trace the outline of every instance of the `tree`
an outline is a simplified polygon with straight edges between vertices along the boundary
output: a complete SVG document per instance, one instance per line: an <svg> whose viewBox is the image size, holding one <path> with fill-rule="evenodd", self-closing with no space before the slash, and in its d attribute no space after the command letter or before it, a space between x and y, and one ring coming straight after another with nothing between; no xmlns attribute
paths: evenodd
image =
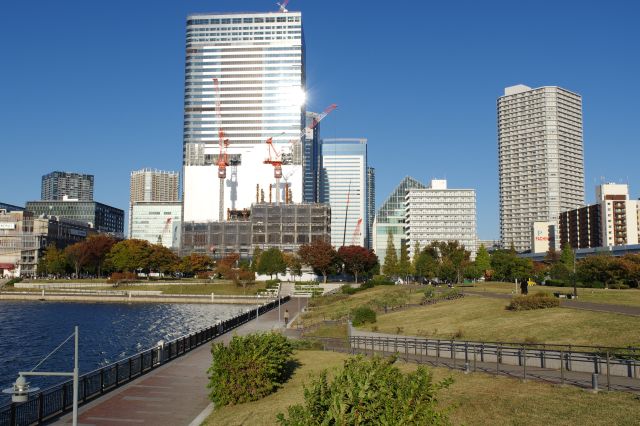
<svg viewBox="0 0 640 426"><path fill-rule="evenodd" d="M150 247L149 253L148 266L150 271L155 271L164 274L175 272L181 259L168 248L159 244L155 244Z"/></svg>
<svg viewBox="0 0 640 426"><path fill-rule="evenodd" d="M574 271L575 269L574 260L575 262L575 255L573 250L570 245L565 243L562 248L562 250L559 259L559 263L565 266L567 271Z"/></svg>
<svg viewBox="0 0 640 426"><path fill-rule="evenodd" d="M487 271L491 269L491 257L489 253L485 248L484 244L481 244L476 254L475 265L477 271L481 272L482 275L485 275Z"/></svg>
<svg viewBox="0 0 640 426"><path fill-rule="evenodd" d="M80 273L80 269L87 264L90 258L90 254L84 242L78 242L69 246L64 249L64 253L67 258L69 263L73 265L75 272L75 277L79 279Z"/></svg>
<svg viewBox="0 0 640 426"><path fill-rule="evenodd" d="M298 255L294 253L283 253L283 256L288 269L292 277L294 277L295 282L295 276L302 276L302 261Z"/></svg>
<svg viewBox="0 0 640 426"><path fill-rule="evenodd" d="M106 257L106 260L115 271L122 272L135 272L139 270L148 271L149 267L149 258L151 249L151 245L147 240L132 239L119 242L113 245Z"/></svg>
<svg viewBox="0 0 640 426"><path fill-rule="evenodd" d="M393 241L393 235L390 229L387 234L387 243L385 257L383 267L383 273L390 277L397 275L398 265L398 260L395 245Z"/></svg>
<svg viewBox="0 0 640 426"><path fill-rule="evenodd" d="M322 240L316 240L309 244L305 244L300 247L298 253L303 262L322 274L324 283L327 283L327 276L330 271L335 268L338 260L337 252L330 243Z"/></svg>
<svg viewBox="0 0 640 426"><path fill-rule="evenodd" d="M374 268L378 261L377 257L373 252L373 251L357 245L353 245L340 247L337 253L347 272L354 275L356 284L358 283L358 274L369 272Z"/></svg>
<svg viewBox="0 0 640 426"><path fill-rule="evenodd" d="M421 251L421 246L419 241L416 241L416 242L414 246L413 257L411 260L411 275L417 276L417 271L416 266L419 255Z"/></svg>
<svg viewBox="0 0 640 426"><path fill-rule="evenodd" d="M438 263L437 259L433 255L433 251L425 247L417 256L415 264L415 274L419 277L431 280L437 276L438 268Z"/></svg>
<svg viewBox="0 0 640 426"><path fill-rule="evenodd" d="M253 254L251 264L251 269L255 272L257 272L258 267L260 258L263 251L260 247L256 246L253 251Z"/></svg>
<svg viewBox="0 0 640 426"><path fill-rule="evenodd" d="M287 266L282 253L278 248L272 247L263 252L260 256L257 271L260 274L268 274L272 279L275 273L277 278L278 273L285 273Z"/></svg>
<svg viewBox="0 0 640 426"><path fill-rule="evenodd" d="M183 257L178 267L179 271L180 271L187 275L194 275L211 270L214 266L214 262L212 258L206 255L196 253L192 253L188 255Z"/></svg>
<svg viewBox="0 0 640 426"><path fill-rule="evenodd" d="M406 241L404 238L401 242L400 253L400 257L397 266L397 273L403 277L406 282L408 277L411 273L411 263L409 257L408 249Z"/></svg>
<svg viewBox="0 0 640 426"><path fill-rule="evenodd" d="M235 281L237 278L237 272L235 266L241 256L237 253L231 253L218 261L216 267L216 271L222 278Z"/></svg>
<svg viewBox="0 0 640 426"><path fill-rule="evenodd" d="M57 276L64 274L68 264L67 258L61 249L59 249L52 243L46 247L43 258L38 265L38 273L42 275L43 271L46 274L51 274Z"/></svg>
<svg viewBox="0 0 640 426"><path fill-rule="evenodd" d="M95 234L90 236L83 242L88 255L87 264L91 265L95 269L96 275L100 278L102 274L102 269L106 259L107 255L111 249L116 243L116 240L111 236L104 234Z"/></svg>
<svg viewBox="0 0 640 426"><path fill-rule="evenodd" d="M510 250L500 250L493 253L491 257L491 265L494 277L499 280L512 282L516 279L521 280L519 281L526 280L533 274L533 262L529 259L519 259L514 252Z"/></svg>

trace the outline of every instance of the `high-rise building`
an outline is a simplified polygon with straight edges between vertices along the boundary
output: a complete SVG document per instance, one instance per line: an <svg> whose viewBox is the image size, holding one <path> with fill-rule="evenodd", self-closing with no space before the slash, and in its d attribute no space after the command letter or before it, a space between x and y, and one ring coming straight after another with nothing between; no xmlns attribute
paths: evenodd
<svg viewBox="0 0 640 426"><path fill-rule="evenodd" d="M416 243L423 247L437 241L443 242L456 241L465 247L471 254L471 259L475 258L477 239L476 208L476 195L474 189L448 189L446 180L432 180L429 188L412 188L407 191L406 200L406 209L405 232L410 256L413 257Z"/></svg>
<svg viewBox="0 0 640 426"><path fill-rule="evenodd" d="M130 178L130 195L128 236L132 239L132 227L134 215L133 207L135 203L142 202L165 202L174 203L179 200L178 188L179 188L179 172L154 170L145 168L140 170L132 171ZM140 232L146 233L138 226L138 236ZM137 211L144 212L144 207ZM156 232L150 229L149 232ZM138 225L142 225L139 220Z"/></svg>
<svg viewBox="0 0 640 426"><path fill-rule="evenodd" d="M303 202L316 203L319 201L318 187L319 183L320 146L320 124L312 125L314 120L317 120L319 114L312 112L306 112L303 162L304 173L303 182Z"/></svg>
<svg viewBox="0 0 640 426"><path fill-rule="evenodd" d="M42 176L41 193L41 200L56 200L60 201L65 198L74 199L81 201L93 201L94 189L94 175L55 171Z"/></svg>
<svg viewBox="0 0 640 426"><path fill-rule="evenodd" d="M402 244L406 243L405 231L406 209L406 196L408 191L412 188L426 188L426 186L412 177L406 176L382 204L375 215L373 229L373 249L377 256L381 265L383 265L387 252L388 239L390 236L398 256Z"/></svg>
<svg viewBox="0 0 640 426"><path fill-rule="evenodd" d="M366 245L368 249L373 249L373 224L375 216L375 168L371 167L367 167L367 214L366 227L367 231L366 238Z"/></svg>
<svg viewBox="0 0 640 426"><path fill-rule="evenodd" d="M305 118L305 54L301 12L197 14L187 18L183 159L184 222L201 222L223 220L227 209L236 211L247 208L260 199L260 194L267 192L274 202L285 202L289 194L291 202L301 202L303 198L303 177L301 135ZM221 132L227 141L226 157L228 163L225 176L220 186L218 162ZM282 161L282 178L276 178L276 165L264 161ZM265 141L272 137L274 153Z"/></svg>
<svg viewBox="0 0 640 426"><path fill-rule="evenodd" d="M320 201L331 205L331 242L336 248L345 245L359 245L364 247L367 230L366 220L367 216L367 139L323 139L321 145L321 162Z"/></svg>
<svg viewBox="0 0 640 426"><path fill-rule="evenodd" d="M500 227L503 246L507 248L513 246L518 251L530 250L532 223L538 221L557 221L560 212L582 206L584 202L584 186L582 108L581 96L562 88L553 86L533 89L522 84L505 88L505 94L497 100L498 120L499 180L500 200Z"/></svg>

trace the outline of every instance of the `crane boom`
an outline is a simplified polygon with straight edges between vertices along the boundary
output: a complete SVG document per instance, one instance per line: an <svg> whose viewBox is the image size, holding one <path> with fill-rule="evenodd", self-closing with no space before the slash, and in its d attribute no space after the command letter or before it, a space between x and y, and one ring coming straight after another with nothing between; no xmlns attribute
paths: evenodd
<svg viewBox="0 0 640 426"><path fill-rule="evenodd" d="M225 139L225 134L222 126L221 105L221 101L219 85L219 81L217 78L213 78L216 101L215 111L218 124L219 152L217 163L218 168L219 188L219 221L222 222L224 218L224 182L226 178L226 168L228 164L227 148L229 143L228 139Z"/></svg>
<svg viewBox="0 0 640 426"><path fill-rule="evenodd" d="M351 245L357 245L358 243L356 239L360 234L360 231L363 220L364 219L360 218L358 220L354 231L352 237Z"/></svg>

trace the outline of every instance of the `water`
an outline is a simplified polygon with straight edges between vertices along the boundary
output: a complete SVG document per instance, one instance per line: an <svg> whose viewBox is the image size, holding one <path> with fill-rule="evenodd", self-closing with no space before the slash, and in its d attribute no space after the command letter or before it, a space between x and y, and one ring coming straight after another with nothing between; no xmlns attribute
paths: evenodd
<svg viewBox="0 0 640 426"><path fill-rule="evenodd" d="M250 309L250 306L197 304L154 304L76 303L0 301L0 389L10 387L17 377L18 371L29 371L56 347L72 334L75 325L79 326L79 363L80 375L130 356L153 346L161 339L169 341L194 331L213 325L216 321L225 319ZM73 368L73 338L39 367L38 371L62 371L71 372ZM46 387L65 380L61 378L30 377L31 386ZM0 393L0 406L9 402L10 398Z"/></svg>

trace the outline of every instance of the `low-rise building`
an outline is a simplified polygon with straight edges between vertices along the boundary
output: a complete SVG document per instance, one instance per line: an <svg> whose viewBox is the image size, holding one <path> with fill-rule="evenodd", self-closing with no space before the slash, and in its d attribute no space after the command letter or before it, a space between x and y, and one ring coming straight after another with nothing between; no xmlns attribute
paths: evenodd
<svg viewBox="0 0 640 426"><path fill-rule="evenodd" d="M118 238L123 238L124 234L124 210L94 201L79 201L75 199L66 198L61 201L52 200L44 201L30 201L26 203L26 210L33 212L35 216L55 216L81 222L89 223L91 227L100 233L106 233Z"/></svg>
<svg viewBox="0 0 640 426"><path fill-rule="evenodd" d="M0 210L0 276L16 276L31 277L37 274L37 265L46 248L52 244L61 249L69 245L83 240L94 231L86 223L53 216L36 216L30 211L12 211Z"/></svg>
<svg viewBox="0 0 640 426"><path fill-rule="evenodd" d="M200 253L220 258L233 253L238 253L243 258L251 257L255 248L266 249L275 247L285 252L296 252L300 246L318 240L331 241L331 210L328 204L283 204L261 203L252 205L250 210L229 211L227 222L184 222L182 236L181 254Z"/></svg>

